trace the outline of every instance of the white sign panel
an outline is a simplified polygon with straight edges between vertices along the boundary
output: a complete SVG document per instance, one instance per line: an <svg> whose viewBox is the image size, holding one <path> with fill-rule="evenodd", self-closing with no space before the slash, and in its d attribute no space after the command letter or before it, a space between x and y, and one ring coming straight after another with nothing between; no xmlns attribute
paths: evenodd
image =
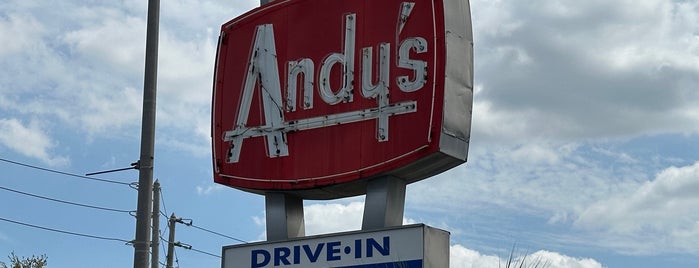
<svg viewBox="0 0 699 268"><path fill-rule="evenodd" d="M275 267L294 268L325 268L329 267L348 268L398 267L407 268L446 268L448 264L449 233L423 225L413 225L374 231L363 231L308 237L278 242L264 242L223 247L223 268L271 268ZM437 254L430 254L431 250Z"/></svg>

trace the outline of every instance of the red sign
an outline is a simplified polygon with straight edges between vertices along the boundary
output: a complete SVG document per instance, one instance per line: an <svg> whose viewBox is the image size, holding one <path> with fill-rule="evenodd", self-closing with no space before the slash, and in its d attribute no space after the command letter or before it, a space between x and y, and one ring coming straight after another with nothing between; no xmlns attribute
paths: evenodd
<svg viewBox="0 0 699 268"><path fill-rule="evenodd" d="M342 1L312 0L275 1L234 19L222 26L215 73L212 122L214 176L215 182L249 191L261 193L268 191L292 191L307 199L328 199L365 193L362 186L368 178L387 175L394 176L413 182L443 171L465 161L468 144L472 90L471 44L456 46L467 51L449 54L457 59L461 53L468 56L456 69L466 67L467 84L451 85L457 80L465 80L459 75L451 75L446 40L452 38L444 17L445 4L459 1L346 0ZM445 122L452 120L444 108L450 105L469 114L450 116L454 119L467 118L458 126L445 126ZM471 41L469 36L457 36L456 45ZM462 25L470 36L470 21L466 16L467 25Z"/></svg>

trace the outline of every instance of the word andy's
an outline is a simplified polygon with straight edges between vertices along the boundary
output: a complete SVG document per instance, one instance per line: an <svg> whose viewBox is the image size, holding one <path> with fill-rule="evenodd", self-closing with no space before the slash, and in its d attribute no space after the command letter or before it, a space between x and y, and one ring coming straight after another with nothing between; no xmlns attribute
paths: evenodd
<svg viewBox="0 0 699 268"><path fill-rule="evenodd" d="M344 15L342 52L329 51L318 67L311 58L302 58L286 62L286 72L280 73L273 24L257 25L249 56L236 120L232 130L225 132L223 140L231 143L227 158L227 163L237 163L239 159L244 139L254 137L265 137L268 157L289 156L287 133L291 132L339 125L368 120L377 119L376 139L380 142L388 141L389 133L389 117L417 111L417 101L409 101L391 103L389 99L389 87L393 85L400 91L408 93L417 91L424 87L428 79L428 63L422 60L411 58L411 50L416 54L427 53L429 44L424 37L408 37L399 42L399 47L395 52L396 60L392 59L391 43L387 41L379 44L361 49L361 56L359 92L363 98L376 100L377 106L373 108L290 121L285 121L284 114L296 111L298 106L305 110L313 109L315 89L325 105L335 105L354 102L355 92L355 64L357 21L357 15L353 13ZM395 35L386 36L386 40L395 40L408 20L415 4L411 2L402 2L397 20ZM261 126L248 126L248 122L253 95L259 87L263 110L259 112ZM392 63L397 68L413 73L391 79L389 75ZM331 85L331 74L335 68L340 71L339 84ZM378 49L378 58L374 57L374 48ZM298 97L299 91L304 93L301 101Z"/></svg>
<svg viewBox="0 0 699 268"><path fill-rule="evenodd" d="M390 255L390 237L385 236L380 243L372 238L354 240L350 245L343 245L341 241L336 241L316 244L296 245L288 247L276 247L271 250L263 249L251 250L251 268L272 267L295 265L300 265L319 262L330 263L340 261L344 258L350 258L354 259L369 258L376 256L386 256Z"/></svg>

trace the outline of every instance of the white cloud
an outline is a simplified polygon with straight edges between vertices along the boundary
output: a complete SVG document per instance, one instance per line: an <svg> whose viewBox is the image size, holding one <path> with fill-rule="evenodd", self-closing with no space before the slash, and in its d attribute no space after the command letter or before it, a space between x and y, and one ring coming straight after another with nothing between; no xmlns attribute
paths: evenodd
<svg viewBox="0 0 699 268"><path fill-rule="evenodd" d="M32 18L18 15L16 14L10 14L6 17L0 16L0 36L6 37L8 38L3 38L3 46L0 46L0 58L9 54L17 53L27 48L32 46L32 43L36 42L43 31L42 25Z"/></svg>
<svg viewBox="0 0 699 268"><path fill-rule="evenodd" d="M528 255L517 255L519 252L513 252L513 264L507 265L508 259L493 255L484 255L477 251L466 248L464 246L456 244L451 246L450 251L450 267L455 268L489 268L512 267L537 267L560 268L603 268L602 264L595 260L590 258L577 258L564 255L559 253L542 250L536 252Z"/></svg>
<svg viewBox="0 0 699 268"><path fill-rule="evenodd" d="M136 76L143 73L145 49L145 19L132 16L115 10L104 12L106 17L92 25L86 25L81 28L63 33L62 41L71 48L71 52L76 57L80 58L85 65L100 71L109 71L113 77L116 74Z"/></svg>
<svg viewBox="0 0 699 268"><path fill-rule="evenodd" d="M56 12L48 6L33 4L23 0L0 4L0 34L11 37L0 50L0 66L5 72L0 73L0 111L62 123L49 126L54 130L68 128L86 135L89 142L97 138L124 137L137 137L140 118L142 81L145 48L146 6L142 1L107 2L97 5L67 2L61 4L61 12ZM168 133L161 145L180 150L199 152L210 150L209 123L212 75L218 28L225 22L259 4L253 0L233 4L222 1L180 1L163 6L161 12L157 126L161 132ZM38 69L42 75L36 75Z"/></svg>
<svg viewBox="0 0 699 268"><path fill-rule="evenodd" d="M558 152L553 151L549 148L539 145L535 144L529 144L514 150L511 155L513 159L513 161L518 162L525 164L536 164L540 163L552 165L558 163L559 159Z"/></svg>
<svg viewBox="0 0 699 268"><path fill-rule="evenodd" d="M210 195L221 190L226 189L226 187L220 184L209 184L211 185L201 186L196 186L196 191L198 195Z"/></svg>
<svg viewBox="0 0 699 268"><path fill-rule="evenodd" d="M364 202L352 202L348 204L329 203L327 204L314 204L304 207L304 213L305 217L307 234L310 235L328 233L356 230L361 229Z"/></svg>
<svg viewBox="0 0 699 268"><path fill-rule="evenodd" d="M85 131L91 135L99 135L103 134L112 135L120 129L127 126L138 126L141 120L142 102L142 92L133 88L126 88L110 92L96 92L85 95L84 112L78 115Z"/></svg>
<svg viewBox="0 0 699 268"><path fill-rule="evenodd" d="M356 201L345 204L337 203L314 204L304 207L305 221L308 235L339 232L354 230L358 230L361 226L362 213L364 204ZM450 267L457 268L466 268L470 267L487 268L496 268L505 261L497 256L481 254L477 251L470 249L458 244L450 245ZM546 251L539 251L525 257L528 260L535 260L539 259L550 264L549 268L602 268L601 264L592 259L586 258L575 258L563 255L558 253ZM264 221L257 217L257 223L264 226ZM404 222L409 222L412 220L404 220Z"/></svg>
<svg viewBox="0 0 699 268"><path fill-rule="evenodd" d="M469 249L459 244L450 246L450 267L457 268L498 268L501 261L499 257L492 255L484 255L474 250Z"/></svg>
<svg viewBox="0 0 699 268"><path fill-rule="evenodd" d="M558 1L546 1L534 3L472 0L476 62L476 82L482 87L474 99L474 136L501 142L521 142L537 139L568 141L583 138L627 137L663 133L699 133L696 109L699 104L699 92L695 90L699 77L699 39L696 35L696 26L699 22L697 2L652 0L641 3L625 1L587 1L562 4Z"/></svg>
<svg viewBox="0 0 699 268"><path fill-rule="evenodd" d="M583 229L597 231L602 236L601 240L613 247L617 247L624 251L640 254L677 251L682 252L699 253L699 216L696 212L699 204L699 161L693 165L682 167L670 167L659 173L656 178L641 185L632 193L616 195L591 205L582 213L575 223L575 226Z"/></svg>
<svg viewBox="0 0 699 268"><path fill-rule="evenodd" d="M56 142L42 128L38 122L33 121L26 125L16 119L0 119L0 143L6 147L25 156L37 159L51 166L65 166L70 163L70 159L66 156L54 155L49 151L56 146Z"/></svg>
<svg viewBox="0 0 699 268"><path fill-rule="evenodd" d="M603 268L602 264L595 260L590 258L577 258L563 255L559 253L546 251L542 250L534 253L527 257L527 259L535 261L539 260L543 263L547 263L550 264L546 267L553 268Z"/></svg>
<svg viewBox="0 0 699 268"><path fill-rule="evenodd" d="M430 211L472 211L495 207L500 209L535 215L539 217L548 218L551 223L567 223L585 207L597 201L621 192L628 192L646 178L643 165L631 163L623 167L610 167L607 159L591 160L587 146L572 144L538 143L532 142L526 145L502 146L479 146L474 142L467 163L425 181L409 186L407 202L412 206Z"/></svg>

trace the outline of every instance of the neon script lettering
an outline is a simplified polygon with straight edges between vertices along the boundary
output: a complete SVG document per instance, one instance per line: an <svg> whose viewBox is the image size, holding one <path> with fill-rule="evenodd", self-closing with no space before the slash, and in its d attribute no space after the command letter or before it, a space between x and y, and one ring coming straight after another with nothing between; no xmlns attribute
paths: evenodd
<svg viewBox="0 0 699 268"><path fill-rule="evenodd" d="M332 52L325 57L318 69L318 78L314 77L316 67L312 59L304 58L287 62L287 70L284 74L285 94L282 94L282 79L279 71L273 24L266 24L257 26L250 55L235 126L224 134L224 141L231 143L227 158L228 163L238 163L244 139L255 137L265 137L268 157L281 157L289 155L287 132L306 130L375 119L377 120L376 139L381 143L389 140L389 117L417 111L417 101L409 101L391 103L389 97L389 85L392 81L389 77L391 58L391 43L385 42L376 45L379 63L375 65L374 46L361 48L361 97L369 99L376 99L377 106L373 108L285 122L284 113L297 111L298 91L303 90L301 106L305 110L314 108L314 90L318 89L318 93L324 104L331 105L354 102L355 64L357 17L354 13L344 15L344 44L341 52ZM412 71L413 76L400 76L392 80L398 89L408 93L420 90L427 82L427 62L410 58L410 51L420 54L428 51L426 38L421 37L410 37L401 41L397 53L396 67ZM264 125L258 126L247 126L252 99L259 82L262 100ZM396 32L401 32L415 4L411 2L402 2ZM331 72L335 68L341 68L342 81L339 88L332 88L330 81ZM375 71L379 73L377 81L373 79ZM372 66L378 66L378 70L374 70ZM299 78L304 80L299 85Z"/></svg>

